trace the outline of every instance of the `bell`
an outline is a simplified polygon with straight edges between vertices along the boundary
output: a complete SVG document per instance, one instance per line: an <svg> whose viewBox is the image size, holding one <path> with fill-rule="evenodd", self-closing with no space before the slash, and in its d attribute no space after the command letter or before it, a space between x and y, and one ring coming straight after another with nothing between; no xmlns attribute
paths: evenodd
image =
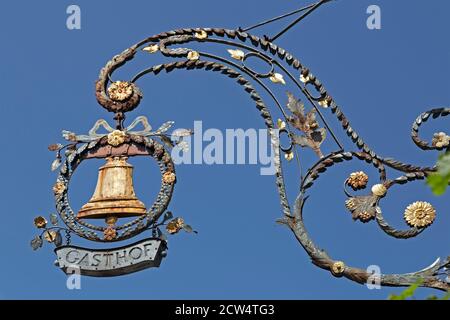
<svg viewBox="0 0 450 320"><path fill-rule="evenodd" d="M108 224L113 224L120 218L142 215L146 213L145 205L137 198L134 191L132 174L133 172L133 166L126 161L128 157L110 157L106 159L106 164L99 168L98 181L93 195L89 202L83 205L77 216L78 218L95 219L100 219L104 218Z"/></svg>

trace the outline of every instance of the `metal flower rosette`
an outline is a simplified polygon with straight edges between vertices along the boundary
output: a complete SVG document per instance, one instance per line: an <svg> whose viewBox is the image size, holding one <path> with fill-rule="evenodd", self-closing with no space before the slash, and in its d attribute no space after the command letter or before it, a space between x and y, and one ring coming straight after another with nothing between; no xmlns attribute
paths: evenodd
<svg viewBox="0 0 450 320"><path fill-rule="evenodd" d="M234 81L250 96L268 129L274 150L276 172L275 179L282 209L282 217L277 221L287 226L310 257L313 264L337 277L343 277L364 285L373 275L366 270L350 266L317 246L306 229L303 218L304 208L315 182L331 168L350 161L362 161L378 171L377 182L363 171L349 172L344 184L345 204L351 218L366 223L376 223L386 235L399 239L409 239L417 236L430 226L439 214L431 203L420 200L410 204L403 213L405 229L395 229L382 215L382 203L392 189L423 179L437 171L436 166L423 167L379 156L358 134L322 82L304 65L290 53L273 42L274 38L254 36L243 29L201 28L184 28L161 33L150 37L127 49L110 60L102 70L96 84L96 97L99 104L115 115L116 127L111 127L105 120L99 120L87 136L64 131L63 136L70 144L50 146L58 154L52 169L61 165L54 191L58 216L68 228L58 227L56 214L50 217L53 226L48 228L45 218L39 217L35 220L36 226L43 229L43 237L56 245L58 251L70 246L70 233L86 239L99 242L113 242L128 239L148 230L152 232L154 254L151 266L157 266L167 249L166 238L160 228L164 224L168 233L173 234L181 230L192 231L182 218L175 218L167 211L177 179L169 148L183 143L183 137L191 134L191 130L183 130L174 135L166 134L173 122L167 122L153 132L146 118L140 116L128 126L124 127L125 113L137 108L144 95L135 83L144 76L182 71L201 70L227 77ZM93 158L115 159L119 161L137 155L151 156L158 163L161 173L161 188L156 201L150 207L125 224L117 224L121 213L96 215L106 220L105 226L88 223L89 211L86 216L75 213L70 206L68 199L69 182L74 171L82 161ZM381 286L408 286L421 280L420 286L446 291L450 289L448 278L449 258L438 260L422 270L405 274L380 274ZM419 136L420 127L429 120L449 116L450 108L434 108L419 115L413 123L411 134L413 142L421 149L449 152L450 137L444 132L437 132L430 143ZM319 158L301 176L296 199L291 204L288 200L282 167L294 165L294 160L307 147ZM161 55L173 61L149 66L128 80L112 81L114 72L140 54L152 57ZM346 148L327 122L327 117L335 117L348 138ZM279 97L272 91L271 86L292 86L296 92ZM260 73L249 66L248 59L257 59L268 65L267 71ZM323 143L327 136L336 144L336 150L324 153ZM191 47L204 49L210 45L221 46L223 54L217 55ZM42 246L42 236L32 241L35 248ZM265 92L270 101L264 101L256 88ZM111 271L99 270L98 275L116 275ZM110 133L103 135L96 133L101 126ZM387 168L399 174L395 177L388 177ZM286 145L280 143L281 136L290 142ZM281 116L275 121L271 115L276 112ZM65 232L67 236L64 244L60 232ZM64 160L61 156L62 149L66 150ZM138 124L144 128L136 132ZM276 107L272 111L267 105Z"/></svg>

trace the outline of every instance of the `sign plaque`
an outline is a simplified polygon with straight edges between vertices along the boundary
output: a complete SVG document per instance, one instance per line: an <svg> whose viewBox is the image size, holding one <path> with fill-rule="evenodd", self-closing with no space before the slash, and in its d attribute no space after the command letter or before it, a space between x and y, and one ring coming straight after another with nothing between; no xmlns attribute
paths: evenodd
<svg viewBox="0 0 450 320"><path fill-rule="evenodd" d="M79 269L81 275L100 277L106 277L117 276L131 273L153 267L159 267L162 259L165 256L167 247L163 240L155 238L150 238L129 245L116 248L106 249L92 249L73 246L62 246L55 249L57 257L57 264L65 273L69 273L75 269Z"/></svg>

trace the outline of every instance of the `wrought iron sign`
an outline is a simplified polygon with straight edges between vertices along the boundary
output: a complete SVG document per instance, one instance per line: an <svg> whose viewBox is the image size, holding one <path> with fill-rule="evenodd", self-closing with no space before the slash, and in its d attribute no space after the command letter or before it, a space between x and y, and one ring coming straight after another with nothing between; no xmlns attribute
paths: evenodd
<svg viewBox="0 0 450 320"><path fill-rule="evenodd" d="M303 220L305 204L314 184L322 175L345 162L361 161L377 169L378 176L369 177L364 171L350 173L343 183L349 217L364 223L375 223L389 236L399 239L409 239L417 236L430 226L439 214L429 202L418 201L408 206L404 212L405 228L400 230L392 227L382 214L383 199L388 196L391 190L423 179L435 171L435 167L422 167L382 157L364 142L324 85L303 63L287 51L274 43L276 39L312 12L331 0L323 0L306 7L245 29L199 28L177 29L152 36L134 45L112 58L101 71L96 84L96 97L99 104L114 115L115 127L100 119L86 136L63 130L63 136L69 143L49 146L57 155L51 169L61 168L53 189L58 215L67 227L59 227L56 214L50 217L51 227L44 217L35 218L35 224L43 233L32 241L33 248L41 247L44 238L56 245L59 266L64 270L70 265L78 265L84 274L94 276L112 276L158 266L167 249L166 238L160 228L165 225L168 233L174 234L181 230L192 231L182 218L175 218L167 210L178 178L169 151L175 144L184 147L183 138L193 133L189 130L176 131L175 135L167 134L174 122L168 121L154 131L145 117L138 117L128 126L124 125L126 113L135 109L144 97L136 82L144 76L183 71L202 70L228 77L237 83L253 101L269 131L274 150L276 171L275 178L283 214L279 221L290 229L316 266L329 271L334 276L347 278L358 283L366 283L371 275L365 270L350 266L318 247L308 233ZM132 168L127 159L135 156L149 156L157 162L161 173L161 186L155 202L147 208L136 196L133 187ZM87 204L75 212L70 205L68 195L71 177L82 162L94 158L107 159L99 171L97 184L94 194ZM381 274L380 283L385 286L407 286L422 278L421 286L444 290L450 289L447 279L450 260L438 259L430 266L420 271L406 274ZM298 156L300 148L311 148L319 160L302 174L297 197L293 203L288 202L282 167ZM421 113L413 123L411 135L415 144L422 150L449 150L449 136L444 133L436 133L430 143L419 137L420 127L429 120L450 115L450 108L438 108ZM174 60L167 63L150 66L128 80L113 81L114 72L140 54L160 54ZM107 243L122 241L151 230L152 237L126 247L99 250L71 247L71 234L93 241ZM303 14L274 37L259 37L247 32L257 27L299 13ZM326 120L334 115L354 149L345 148ZM274 122L269 108L253 85L266 92L271 99L268 104L277 108L284 118ZM271 85L283 85L289 83L298 91L278 98L270 89ZM188 48L193 43L204 48L211 44L223 46L223 56ZM259 59L269 66L268 71L260 73L247 64L248 58ZM333 151L325 153L321 144L329 135L337 147ZM280 135L286 135L290 142L288 146L279 145ZM400 173L397 177L389 177L386 167ZM102 126L108 134L97 133ZM90 221L105 221L101 225ZM62 233L66 235L64 244Z"/></svg>

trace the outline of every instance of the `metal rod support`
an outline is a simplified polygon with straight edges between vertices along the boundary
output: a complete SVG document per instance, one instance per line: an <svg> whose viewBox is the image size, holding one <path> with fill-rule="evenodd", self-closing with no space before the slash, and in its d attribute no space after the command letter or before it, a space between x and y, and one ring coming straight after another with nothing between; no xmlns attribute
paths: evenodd
<svg viewBox="0 0 450 320"><path fill-rule="evenodd" d="M243 29L241 28L242 31L246 32L251 30L262 26L285 18L312 8L315 4L311 4L311 5L306 6L288 13L286 14L281 15L277 17L272 18L256 24L254 25Z"/></svg>
<svg viewBox="0 0 450 320"><path fill-rule="evenodd" d="M273 37L266 39L270 42L273 42L289 30L294 26L313 12L320 7L320 6L334 0L321 0L315 4L310 7L307 12L306 12L298 18Z"/></svg>

